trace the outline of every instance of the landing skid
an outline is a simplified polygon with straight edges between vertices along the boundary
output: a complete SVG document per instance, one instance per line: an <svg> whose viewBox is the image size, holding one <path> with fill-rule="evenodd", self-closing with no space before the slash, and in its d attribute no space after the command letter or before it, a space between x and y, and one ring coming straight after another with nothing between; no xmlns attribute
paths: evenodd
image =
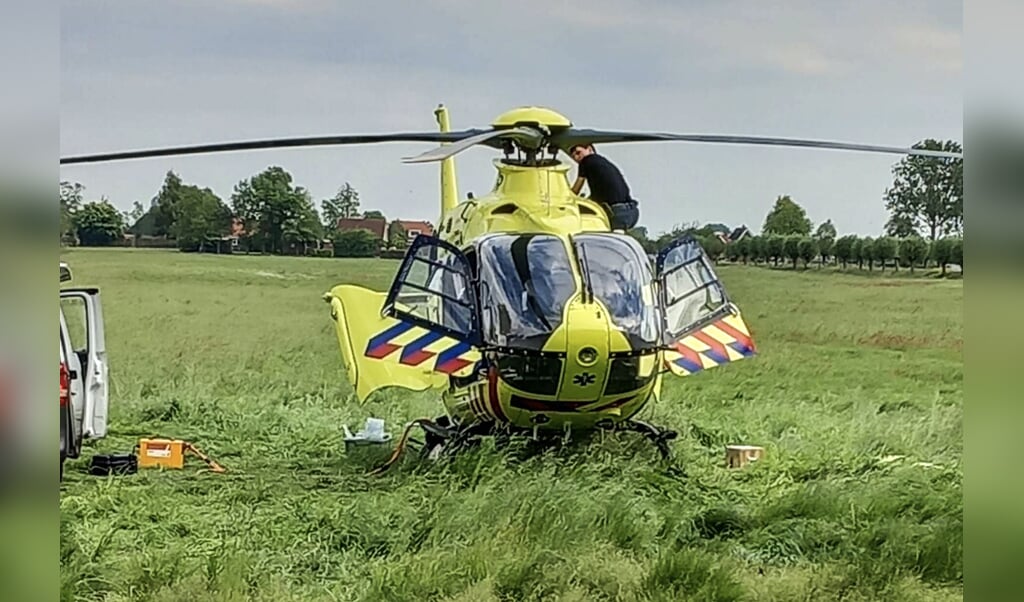
<svg viewBox="0 0 1024 602"><path fill-rule="evenodd" d="M514 437L521 438L547 446L555 446L566 443L572 437L570 432L562 433L519 428L487 422L474 422L461 427L454 423L446 415L434 420L420 419L410 422L399 440L394 452L388 461L369 474L380 474L395 463L408 443L412 443L421 449L420 456L433 461L445 456L451 457L460 450L475 446L484 437L493 436L501 443L509 441ZM627 431L641 434L655 445L664 461L671 461L671 452L668 443L679 435L676 431L663 429L646 422L635 420L627 420L622 422L608 425L602 425L590 432L612 432ZM410 430L417 425L424 431L424 442L409 438Z"/></svg>
<svg viewBox="0 0 1024 602"><path fill-rule="evenodd" d="M656 446L662 457L666 461L671 459L671 451L668 445L668 442L677 438L678 432L657 427L646 422L633 420L628 420L618 424L611 430L626 430L636 432L643 435Z"/></svg>

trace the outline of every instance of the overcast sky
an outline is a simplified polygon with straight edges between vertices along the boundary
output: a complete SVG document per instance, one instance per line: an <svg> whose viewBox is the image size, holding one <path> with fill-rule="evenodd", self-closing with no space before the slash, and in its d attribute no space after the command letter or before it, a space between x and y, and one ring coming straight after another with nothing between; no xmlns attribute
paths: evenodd
<svg viewBox="0 0 1024 602"><path fill-rule="evenodd" d="M453 128L484 127L508 108L528 104L553 107L581 127L677 132L770 135L906 146L925 138L963 140L962 67L962 2L942 0L832 2L790 0L785 2L710 0L633 2L524 0L512 4L466 0L347 2L340 0L165 0L160 2L85 0L61 2L61 155L267 137L436 129L432 111L439 102L449 106ZM831 217L840 233L879 234L887 219L882 197L899 156L840 151L661 142L599 146L622 169L641 207L641 223L655 234L689 221L747 224L758 232L775 197L787 193L804 206L815 225ZM273 164L283 166L320 201L348 181L360 192L363 210L380 209L390 218L437 220L438 165L402 165L400 158L431 149L430 143L390 143L363 146L220 154L62 167L61 178L83 183L89 200L104 195L125 211L137 200L147 206L170 168L188 182L210 187L229 204L233 185ZM493 182L492 151L481 146L459 155L460 194L488 192Z"/></svg>

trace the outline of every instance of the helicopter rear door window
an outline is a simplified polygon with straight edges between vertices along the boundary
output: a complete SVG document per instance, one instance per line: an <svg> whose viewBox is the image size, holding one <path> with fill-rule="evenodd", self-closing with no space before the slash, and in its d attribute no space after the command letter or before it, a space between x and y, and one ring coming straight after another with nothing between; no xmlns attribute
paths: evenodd
<svg viewBox="0 0 1024 602"><path fill-rule="evenodd" d="M567 249L562 240L555 236L539 234L499 235L484 240L479 247L481 321L484 341L493 345L535 350L541 350L551 334L562 322L565 305L578 289Z"/></svg>
<svg viewBox="0 0 1024 602"><path fill-rule="evenodd" d="M661 333L660 315L652 287L653 278L648 257L641 246L631 237L625 235L604 233L574 235L573 239L587 279L595 298L603 304L611 314L614 324L623 330L634 349L652 349L658 346Z"/></svg>
<svg viewBox="0 0 1024 602"><path fill-rule="evenodd" d="M657 270L666 316L666 342L677 341L730 311L731 305L720 281L712 268L708 257L696 239L689 235L684 235L662 250L657 257Z"/></svg>
<svg viewBox="0 0 1024 602"><path fill-rule="evenodd" d="M405 257L385 302L384 312L392 317L405 320L452 338L474 345L479 343L479 329L474 296L471 286L471 266L466 256L453 245L432 236L420 235L415 239Z"/></svg>

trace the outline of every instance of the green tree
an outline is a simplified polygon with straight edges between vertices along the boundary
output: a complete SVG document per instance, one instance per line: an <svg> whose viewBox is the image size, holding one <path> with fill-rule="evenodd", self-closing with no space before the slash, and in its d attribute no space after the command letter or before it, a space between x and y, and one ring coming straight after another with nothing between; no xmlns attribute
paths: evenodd
<svg viewBox="0 0 1024 602"><path fill-rule="evenodd" d="M677 239L687 233L694 233L696 229L696 223L688 227L676 225L671 231L663 233L656 239L655 243L656 251L660 251Z"/></svg>
<svg viewBox="0 0 1024 602"><path fill-rule="evenodd" d="M265 252L280 253L284 252L286 231L293 239L297 232L297 224L310 214L311 203L306 189L293 185L292 175L279 166L272 166L250 179L241 181L235 186L232 200L234 212L244 223L251 242Z"/></svg>
<svg viewBox="0 0 1024 602"><path fill-rule="evenodd" d="M814 236L822 261L825 262L832 255L837 233L836 229L830 219L819 225Z"/></svg>
<svg viewBox="0 0 1024 602"><path fill-rule="evenodd" d="M334 232L337 227L338 219L359 217L359 194L347 181L336 193L332 198L323 200L322 205L323 226L326 232Z"/></svg>
<svg viewBox="0 0 1024 602"><path fill-rule="evenodd" d="M833 253L836 258L842 265L843 269L846 269L848 263L851 259L855 260L858 259L855 252L854 245L857 239L856 235L846 235L839 238L835 241Z"/></svg>
<svg viewBox="0 0 1024 602"><path fill-rule="evenodd" d="M139 201L134 201L131 210L122 213L126 225L133 226L141 219L146 212Z"/></svg>
<svg viewBox="0 0 1024 602"><path fill-rule="evenodd" d="M648 254L657 254L657 246L656 241L650 239L649 237L647 228L642 226L638 226L627 231L627 234L639 242L640 244Z"/></svg>
<svg viewBox="0 0 1024 602"><path fill-rule="evenodd" d="M963 159L947 159L910 155L902 159L893 169L894 182L884 195L886 209L890 212L890 218L885 229L890 236L905 236L923 230L927 232L930 241L936 240L939 236L956 232L961 227L963 218ZM954 141L940 142L931 138L915 144L915 148L961 152L962 146Z"/></svg>
<svg viewBox="0 0 1024 602"><path fill-rule="evenodd" d="M301 190L301 198L297 208L297 212L293 213L286 217L282 225L282 232L283 242L288 245L302 248L301 255L306 255L310 244L314 244L324 236L324 228L312 199L307 191Z"/></svg>
<svg viewBox="0 0 1024 602"><path fill-rule="evenodd" d="M773 262L773 266L778 266L779 260L785 257L785 237L781 235L769 235L764 237L765 245L766 258L770 258Z"/></svg>
<svg viewBox="0 0 1024 602"><path fill-rule="evenodd" d="M863 269L862 250L863 241L860 237L855 237L851 245L850 261L858 263L858 269Z"/></svg>
<svg viewBox="0 0 1024 602"><path fill-rule="evenodd" d="M77 182L61 181L59 187L60 202L59 237L61 242L69 242L74 243L76 238L74 223L74 215L80 210L82 203L82 194L84 190L83 185Z"/></svg>
<svg viewBox="0 0 1024 602"><path fill-rule="evenodd" d="M784 256L791 260L795 270L797 266L797 262L800 257L800 246L799 244L803 237L799 235L794 234L783 237L783 252Z"/></svg>
<svg viewBox="0 0 1024 602"><path fill-rule="evenodd" d="M954 239L947 237L934 240L931 246L929 256L941 269L941 273L943 277L946 273L946 265L952 262Z"/></svg>
<svg viewBox="0 0 1024 602"><path fill-rule="evenodd" d="M746 265L753 255L753 245L752 238L748 235L730 244L736 248L737 254Z"/></svg>
<svg viewBox="0 0 1024 602"><path fill-rule="evenodd" d="M885 234L891 236L902 238L915 235L919 235L918 229L915 224L914 220L911 216L903 214L893 214L885 225Z"/></svg>
<svg viewBox="0 0 1024 602"><path fill-rule="evenodd" d="M385 215L381 211L377 210L371 210L363 213L363 219L386 219Z"/></svg>
<svg viewBox="0 0 1024 602"><path fill-rule="evenodd" d="M750 255L755 264L763 261L767 261L766 252L766 242L764 236L746 236L743 240L750 240Z"/></svg>
<svg viewBox="0 0 1024 602"><path fill-rule="evenodd" d="M184 185L179 188L173 214L173 225L170 233L176 240L179 249L185 251L201 251L207 243L217 241L232 230L232 214L227 205L209 188L200 189L193 185Z"/></svg>
<svg viewBox="0 0 1024 602"><path fill-rule="evenodd" d="M701 245L712 261L716 261L726 252L726 247L721 239L714 235L704 237L700 237L700 241Z"/></svg>
<svg viewBox="0 0 1024 602"><path fill-rule="evenodd" d="M408 244L408 236L404 227L396 220L390 223L388 227L388 236L389 246L399 250L403 250L407 248Z"/></svg>
<svg viewBox="0 0 1024 602"><path fill-rule="evenodd" d="M829 218L828 220L820 224L816 230L814 237L815 238L820 241L824 239L830 239L834 241L837 236L837 230Z"/></svg>
<svg viewBox="0 0 1024 602"><path fill-rule="evenodd" d="M805 261L805 268L807 268L809 264L819 253L819 249L817 240L811 237L800 237L798 241L798 250L799 256Z"/></svg>
<svg viewBox="0 0 1024 602"><path fill-rule="evenodd" d="M155 231L157 236L173 236L173 230L176 207L180 200L182 192L183 184L179 176L172 171L168 171L165 176L164 183L155 200L156 211L155 220Z"/></svg>
<svg viewBox="0 0 1024 602"><path fill-rule="evenodd" d="M763 234L796 235L810 235L812 225L803 208L786 195L777 198L773 207L766 217L763 229Z"/></svg>
<svg viewBox="0 0 1024 602"><path fill-rule="evenodd" d="M731 262L738 262L741 258L739 247L736 243L732 243L724 246L724 255L727 260Z"/></svg>
<svg viewBox="0 0 1024 602"><path fill-rule="evenodd" d="M880 263L883 273L886 263L896 258L898 251L898 243L896 238L888 236L883 236L874 241L873 250L873 258ZM898 263L896 269L898 270Z"/></svg>
<svg viewBox="0 0 1024 602"><path fill-rule="evenodd" d="M90 202L83 205L73 216L73 225L78 239L82 245L93 246L106 246L122 239L125 226L122 214L104 198L99 201Z"/></svg>
<svg viewBox="0 0 1024 602"><path fill-rule="evenodd" d="M866 261L870 272L872 271L875 258L874 246L875 242L872 237L864 237L860 242L859 254L858 258L861 268L863 267L863 263Z"/></svg>
<svg viewBox="0 0 1024 602"><path fill-rule="evenodd" d="M963 249L963 238L959 237L954 237L952 241L950 249L950 262L959 265L963 268L964 264Z"/></svg>
<svg viewBox="0 0 1024 602"><path fill-rule="evenodd" d="M362 229L355 229L337 232L334 237L334 255L340 257L372 257L378 254L382 243L375 234L368 230Z"/></svg>
<svg viewBox="0 0 1024 602"><path fill-rule="evenodd" d="M900 240L899 245L899 254L901 259L909 264L912 274L916 265L927 258L928 252L928 243L918 235L914 235Z"/></svg>

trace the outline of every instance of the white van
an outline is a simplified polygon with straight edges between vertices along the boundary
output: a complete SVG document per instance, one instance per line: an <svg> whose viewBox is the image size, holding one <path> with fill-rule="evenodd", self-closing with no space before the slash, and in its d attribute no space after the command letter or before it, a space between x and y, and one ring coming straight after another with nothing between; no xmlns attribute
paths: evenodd
<svg viewBox="0 0 1024 602"><path fill-rule="evenodd" d="M94 288L62 288L72 277L71 270L65 262L60 262L60 387L59 399L60 409L60 477L62 481L64 461L68 458L76 458L80 456L83 441L106 437L109 388L107 357L105 346L104 329L99 290Z"/></svg>

